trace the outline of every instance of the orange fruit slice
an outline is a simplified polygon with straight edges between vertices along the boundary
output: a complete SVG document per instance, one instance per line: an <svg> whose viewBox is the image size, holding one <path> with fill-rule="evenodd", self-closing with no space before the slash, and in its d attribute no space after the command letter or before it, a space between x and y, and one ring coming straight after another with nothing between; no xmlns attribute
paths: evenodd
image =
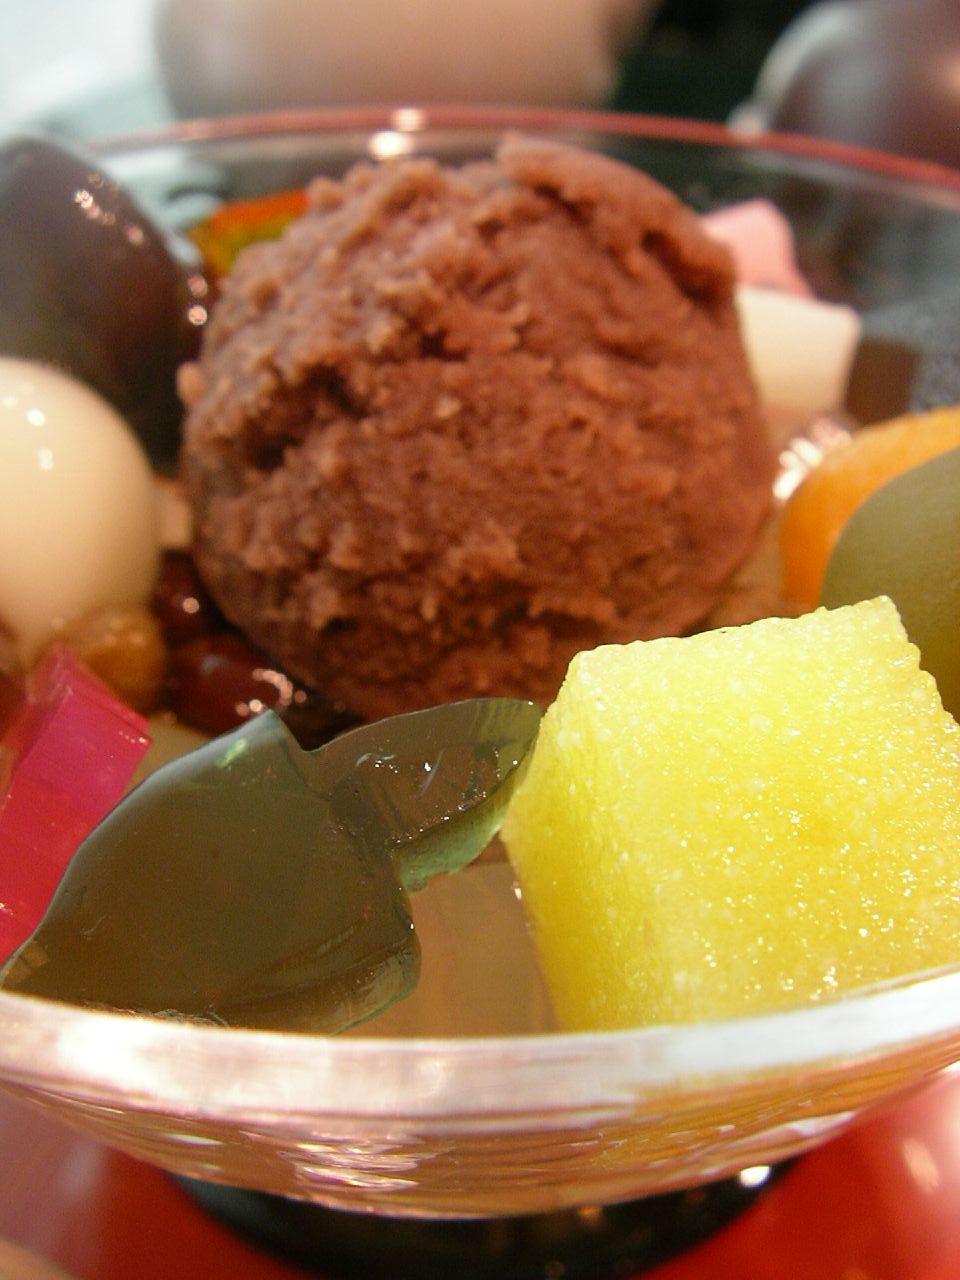
<svg viewBox="0 0 960 1280"><path fill-rule="evenodd" d="M820 600L822 582L831 551L850 516L872 494L896 476L960 445L960 405L902 416L862 430L833 452L807 477L790 500L784 512L780 538L784 592L789 599L802 608L813 609Z"/></svg>

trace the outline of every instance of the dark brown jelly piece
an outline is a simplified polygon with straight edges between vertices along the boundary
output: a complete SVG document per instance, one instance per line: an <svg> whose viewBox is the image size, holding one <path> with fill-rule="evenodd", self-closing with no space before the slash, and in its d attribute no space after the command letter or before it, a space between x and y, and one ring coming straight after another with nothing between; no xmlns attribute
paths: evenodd
<svg viewBox="0 0 960 1280"><path fill-rule="evenodd" d="M175 368L196 350L198 334L195 322L203 313L194 292L200 277L176 260L163 237L125 191L92 161L47 138L20 136L0 148L0 352L41 360L63 367L111 401L130 423L156 464L171 468L177 453L182 410L175 391Z"/></svg>
<svg viewBox="0 0 960 1280"><path fill-rule="evenodd" d="M864 369L854 364L846 408L860 422L881 421L907 411L919 411L960 402L960 285L945 280L936 292L872 310L864 315L862 348L867 352ZM877 350L876 358L871 359L869 353L874 346Z"/></svg>
<svg viewBox="0 0 960 1280"><path fill-rule="evenodd" d="M407 892L441 870L455 870L478 855L498 826L536 735L541 712L534 704L508 699L480 699L403 715L352 731L313 753L302 750L279 718L270 711L155 773L125 799L79 847L37 930L0 971L0 985L9 989L95 1007L267 1029L334 1033L373 1014L414 988L419 970L419 950L408 908Z"/></svg>

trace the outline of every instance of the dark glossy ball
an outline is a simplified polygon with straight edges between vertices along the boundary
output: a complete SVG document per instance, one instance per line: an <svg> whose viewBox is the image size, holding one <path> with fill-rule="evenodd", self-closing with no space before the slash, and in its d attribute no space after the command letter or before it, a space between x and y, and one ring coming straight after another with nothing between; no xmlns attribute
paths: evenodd
<svg viewBox="0 0 960 1280"><path fill-rule="evenodd" d="M172 255L164 238L121 187L91 161L45 138L21 137L0 148L0 352L43 360L64 368L101 393L117 407L138 434L155 464L172 467L178 449L181 408L175 392L175 370L196 349L198 312L190 285L191 271Z"/></svg>

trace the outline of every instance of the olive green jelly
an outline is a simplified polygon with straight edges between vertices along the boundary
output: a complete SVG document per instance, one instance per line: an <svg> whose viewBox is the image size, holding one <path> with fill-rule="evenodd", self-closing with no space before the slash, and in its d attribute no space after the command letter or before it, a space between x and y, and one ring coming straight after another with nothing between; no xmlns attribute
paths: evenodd
<svg viewBox="0 0 960 1280"><path fill-rule="evenodd" d="M0 971L0 985L12 990L100 1008L266 1029L333 1033L370 1016L411 991L418 978L420 955L406 896L438 873L457 870L478 855L496 831L537 732L541 709L527 702L496 698L472 700L399 716L351 731L317 750L303 751L279 718L270 711L157 771L124 799L78 848L38 928Z"/></svg>

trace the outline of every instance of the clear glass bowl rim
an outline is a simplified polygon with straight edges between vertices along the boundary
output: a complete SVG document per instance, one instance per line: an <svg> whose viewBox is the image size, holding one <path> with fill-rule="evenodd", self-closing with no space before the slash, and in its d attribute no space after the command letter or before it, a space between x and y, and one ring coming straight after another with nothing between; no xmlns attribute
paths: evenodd
<svg viewBox="0 0 960 1280"><path fill-rule="evenodd" d="M91 1010L0 991L0 1081L81 1099L122 1098L125 1107L158 1107L179 1114L215 1114L223 1120L250 1114L322 1115L332 1120L418 1119L471 1128L481 1118L558 1114L566 1126L574 1115L619 1115L662 1098L750 1086L750 1082L803 1079L805 1091L816 1092L815 1080L942 1045L941 1066L960 1053L960 965L926 975L916 975L815 1006L731 1020L614 1031L455 1038L333 1037L243 1030Z"/></svg>
<svg viewBox="0 0 960 1280"><path fill-rule="evenodd" d="M916 188L926 187L960 197L960 170L938 163L803 134L748 130L717 122L675 117L593 110L484 106L412 106L294 110L206 119L195 119L91 140L87 148L97 155L121 157L133 152L162 147L236 141L262 141L287 135L333 136L387 130L416 135L435 131L483 134L500 130L580 132L767 153L781 157L824 162L841 170L856 170L904 182Z"/></svg>

